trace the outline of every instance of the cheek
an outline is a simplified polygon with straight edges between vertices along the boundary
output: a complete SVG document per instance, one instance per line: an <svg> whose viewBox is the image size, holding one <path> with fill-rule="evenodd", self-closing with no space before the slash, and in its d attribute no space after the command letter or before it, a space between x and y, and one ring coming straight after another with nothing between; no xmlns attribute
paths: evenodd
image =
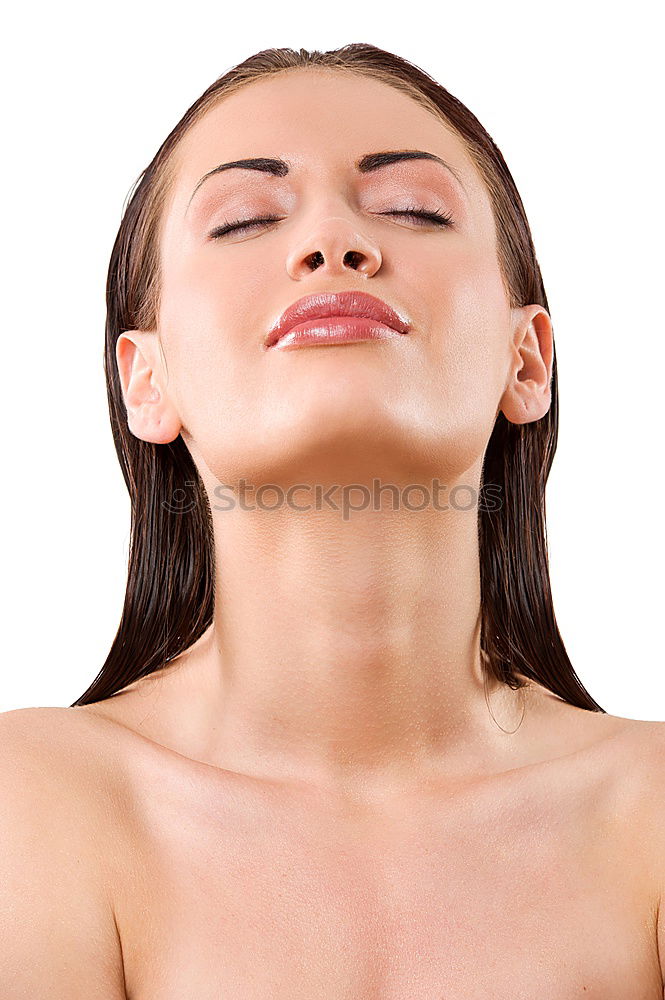
<svg viewBox="0 0 665 1000"><path fill-rule="evenodd" d="M413 301L419 303L423 348L417 359L424 370L413 372L413 384L422 384L426 402L422 409L427 415L435 437L431 450L446 458L450 474L472 468L484 452L495 422L501 398L505 389L510 361L509 345L510 311L497 262L491 252L483 253L467 247L458 248L443 261L422 261L419 269L412 269L409 281L420 297L412 294Z"/></svg>
<svg viewBox="0 0 665 1000"><path fill-rule="evenodd" d="M247 303L261 302L258 280L254 291L247 289L248 276L254 282L253 272L246 264L221 268L212 253L194 262L186 260L164 273L160 320L161 337L168 368L168 392L177 408L185 428L195 436L202 426L219 426L219 414L244 403L260 387L252 385L256 372L257 341L260 335L248 314Z"/></svg>
<svg viewBox="0 0 665 1000"><path fill-rule="evenodd" d="M439 374L442 387L458 394L472 388L478 402L484 397L492 408L504 385L510 356L508 341L510 310L497 261L492 249L480 249L472 245L458 247L443 259L421 262L420 268L411 270L412 296L422 314L419 318L427 340L433 367Z"/></svg>
<svg viewBox="0 0 665 1000"><path fill-rule="evenodd" d="M244 245L241 252L227 252L222 257L222 251L213 245L200 250L195 254L183 255L172 266L164 268L163 293L161 319L163 324L171 329L188 328L194 339L224 333L224 340L231 346L242 347L248 337L260 338L263 328L269 325L270 311L279 306L278 299L269 292L275 269L260 251L252 254L250 245Z"/></svg>
<svg viewBox="0 0 665 1000"><path fill-rule="evenodd" d="M190 257L185 256L175 265L164 269L161 319L165 326L176 327L182 323L201 326L202 331L208 329L211 323L219 324L236 301L237 296L232 293L237 276L227 267L221 268L212 249Z"/></svg>

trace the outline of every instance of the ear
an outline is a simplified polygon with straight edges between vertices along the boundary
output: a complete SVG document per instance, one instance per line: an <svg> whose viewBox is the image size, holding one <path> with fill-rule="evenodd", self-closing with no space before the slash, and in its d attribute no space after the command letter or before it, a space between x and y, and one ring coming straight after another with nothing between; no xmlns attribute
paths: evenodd
<svg viewBox="0 0 665 1000"><path fill-rule="evenodd" d="M138 438L152 443L167 443L173 441L179 434L182 426L175 408L166 392L166 369L157 332L132 330L121 333L116 343L116 360L125 404L127 409L129 430Z"/></svg>
<svg viewBox="0 0 665 1000"><path fill-rule="evenodd" d="M511 349L511 366L506 385L499 407L509 421L519 424L538 420L547 413L551 403L551 384L553 356L553 327L548 313L541 305L528 305L511 310L513 325Z"/></svg>

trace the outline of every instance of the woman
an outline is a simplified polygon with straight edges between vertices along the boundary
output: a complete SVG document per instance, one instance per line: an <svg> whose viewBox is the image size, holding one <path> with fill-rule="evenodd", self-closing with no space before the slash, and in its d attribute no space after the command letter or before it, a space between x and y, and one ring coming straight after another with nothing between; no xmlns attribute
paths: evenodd
<svg viewBox="0 0 665 1000"><path fill-rule="evenodd" d="M30 709L4 717L10 811L10 899L30 897L14 907L6 995L99 996L150 1000L234 998L633 997L662 997L665 939L658 912L663 880L662 726L605 714L578 680L555 624L547 569L544 492L556 445L557 389L552 323L523 205L500 152L474 116L420 68L368 44L322 53L282 49L259 52L216 81L186 113L143 174L124 215L109 269L106 366L112 427L133 510L129 582L119 634L98 678L70 709ZM46 911L60 915L40 952L44 929Z"/></svg>

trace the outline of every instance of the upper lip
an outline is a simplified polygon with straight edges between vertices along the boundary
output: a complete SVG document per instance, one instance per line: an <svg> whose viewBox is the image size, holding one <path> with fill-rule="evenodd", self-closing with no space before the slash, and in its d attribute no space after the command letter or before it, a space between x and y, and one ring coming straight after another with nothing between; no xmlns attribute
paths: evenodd
<svg viewBox="0 0 665 1000"><path fill-rule="evenodd" d="M357 291L347 291L338 293L317 293L301 298L289 306L270 329L265 340L266 347L271 347L294 326L315 319L343 316L353 316L377 320L401 333L406 333L410 327L409 323L384 301L368 293Z"/></svg>

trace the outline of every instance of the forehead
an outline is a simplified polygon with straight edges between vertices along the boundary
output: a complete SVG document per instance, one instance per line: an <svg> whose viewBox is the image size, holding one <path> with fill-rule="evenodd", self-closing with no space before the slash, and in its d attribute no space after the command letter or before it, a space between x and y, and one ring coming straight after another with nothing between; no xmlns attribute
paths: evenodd
<svg viewBox="0 0 665 1000"><path fill-rule="evenodd" d="M254 81L221 100L192 127L180 143L175 157L176 179L173 193L175 201L189 198L199 178L219 163L252 157L283 157L293 165L293 172L303 177L329 171L349 171L358 158L369 152L400 149L421 149L441 156L457 170L469 195L484 198L484 185L459 136L441 119L407 95L380 81L354 73L326 68L298 68ZM429 168L421 161L420 170Z"/></svg>

